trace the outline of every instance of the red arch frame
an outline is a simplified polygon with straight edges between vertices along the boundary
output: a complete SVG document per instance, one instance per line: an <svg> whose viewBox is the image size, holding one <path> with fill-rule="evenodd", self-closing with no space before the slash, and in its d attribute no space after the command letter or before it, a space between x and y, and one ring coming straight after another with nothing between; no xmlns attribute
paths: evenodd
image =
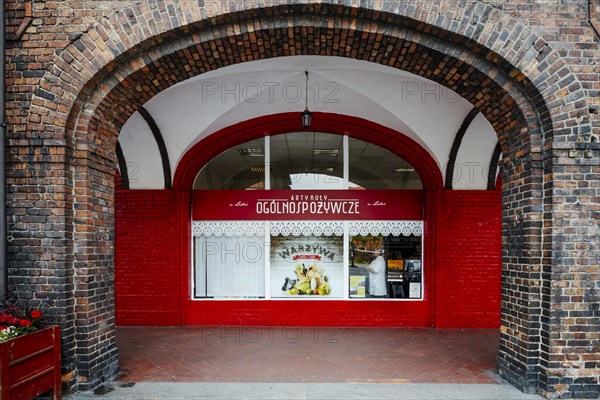
<svg viewBox="0 0 600 400"><path fill-rule="evenodd" d="M425 244L424 261L426 265L424 278L426 283L423 300L402 302L386 301L310 300L302 308L311 318L290 317L292 302L272 300L245 300L197 301L191 299L191 280L189 263L191 258L191 194L194 181L201 168L216 156L232 147L261 137L303 130L299 112L278 114L259 117L230 126L213 133L190 148L181 159L176 170L172 188L181 194L181 254L187 255L181 259L181 302L180 325L279 325L300 326L307 325L328 326L430 326L435 323L435 288L437 284L435 280L436 195L443 190L443 179L440 169L431 155L415 141L394 130L361 118L331 113L314 113L310 130L350 136L385 148L399 155L414 167L421 177L425 194L424 226ZM355 315L360 317L353 319L345 315ZM315 318L322 314L324 318Z"/></svg>
<svg viewBox="0 0 600 400"><path fill-rule="evenodd" d="M373 122L360 118L338 114L315 112L312 119L311 130L327 133L346 135L388 149L404 159L413 166L420 176L425 191L435 191L443 188L443 181L441 171L432 156L419 144L405 135L394 130ZM177 167L173 182L173 189L184 191L191 190L195 179L201 168L216 156L234 146L262 137L298 131L303 130L299 113L290 112L259 117L227 127L210 135L190 148L182 158Z"/></svg>

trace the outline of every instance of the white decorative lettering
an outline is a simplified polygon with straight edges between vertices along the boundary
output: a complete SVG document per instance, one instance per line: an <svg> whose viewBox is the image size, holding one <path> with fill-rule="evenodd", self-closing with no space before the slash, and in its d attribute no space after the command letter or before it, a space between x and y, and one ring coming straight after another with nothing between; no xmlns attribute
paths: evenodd
<svg viewBox="0 0 600 400"><path fill-rule="evenodd" d="M329 215L330 214L359 214L359 208L360 202L355 200L346 200L326 199L327 196L311 195L291 195L291 200L285 200L276 199L268 200L261 200L256 202L256 214L274 215L305 214L309 213L314 215L321 214ZM234 206L247 206L246 203L239 202ZM386 205L381 203L378 205Z"/></svg>
<svg viewBox="0 0 600 400"><path fill-rule="evenodd" d="M271 214L277 214L277 202L276 204L275 200L272 200L269 205L269 210Z"/></svg>
<svg viewBox="0 0 600 400"><path fill-rule="evenodd" d="M317 214L322 214L323 202L319 201L317 204Z"/></svg>
<svg viewBox="0 0 600 400"><path fill-rule="evenodd" d="M334 214L339 214L341 211L341 207L342 207L341 203L337 202L332 202L331 205L331 212Z"/></svg>
<svg viewBox="0 0 600 400"><path fill-rule="evenodd" d="M302 212L300 213L305 213L308 209L309 208L309 204L306 202L302 202L302 207L301 205Z"/></svg>

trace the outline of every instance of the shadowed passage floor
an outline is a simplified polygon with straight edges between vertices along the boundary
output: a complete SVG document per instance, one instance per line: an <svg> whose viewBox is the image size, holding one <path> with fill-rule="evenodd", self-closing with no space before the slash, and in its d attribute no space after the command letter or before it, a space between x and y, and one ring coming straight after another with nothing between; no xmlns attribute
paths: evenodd
<svg viewBox="0 0 600 400"><path fill-rule="evenodd" d="M119 327L118 342L121 372L119 381L140 382L272 382L295 383L496 383L495 367L499 343L499 330L493 329L368 328L297 327Z"/></svg>

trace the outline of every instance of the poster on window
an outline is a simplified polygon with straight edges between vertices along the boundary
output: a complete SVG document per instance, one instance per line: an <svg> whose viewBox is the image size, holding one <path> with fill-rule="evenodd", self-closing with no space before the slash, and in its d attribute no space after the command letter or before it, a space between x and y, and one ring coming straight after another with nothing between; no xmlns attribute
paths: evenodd
<svg viewBox="0 0 600 400"><path fill-rule="evenodd" d="M349 296L352 297L364 298L366 294L366 282L367 276L363 275L350 275L349 292Z"/></svg>
<svg viewBox="0 0 600 400"><path fill-rule="evenodd" d="M271 298L301 298L310 299L343 298L343 247L342 236L276 236L271 238Z"/></svg>
<svg viewBox="0 0 600 400"><path fill-rule="evenodd" d="M421 285L422 279L421 260L406 260L406 278L409 283L409 298L421 298Z"/></svg>

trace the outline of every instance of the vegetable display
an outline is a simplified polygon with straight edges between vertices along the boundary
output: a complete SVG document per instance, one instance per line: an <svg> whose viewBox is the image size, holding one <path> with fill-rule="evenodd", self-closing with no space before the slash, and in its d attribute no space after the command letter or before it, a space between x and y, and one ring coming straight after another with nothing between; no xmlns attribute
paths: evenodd
<svg viewBox="0 0 600 400"><path fill-rule="evenodd" d="M305 264L297 264L294 269L297 278L295 284L288 292L291 295L318 295L325 296L331 294L331 288L328 281L328 278L325 274L323 268L318 268L316 264L306 268Z"/></svg>

